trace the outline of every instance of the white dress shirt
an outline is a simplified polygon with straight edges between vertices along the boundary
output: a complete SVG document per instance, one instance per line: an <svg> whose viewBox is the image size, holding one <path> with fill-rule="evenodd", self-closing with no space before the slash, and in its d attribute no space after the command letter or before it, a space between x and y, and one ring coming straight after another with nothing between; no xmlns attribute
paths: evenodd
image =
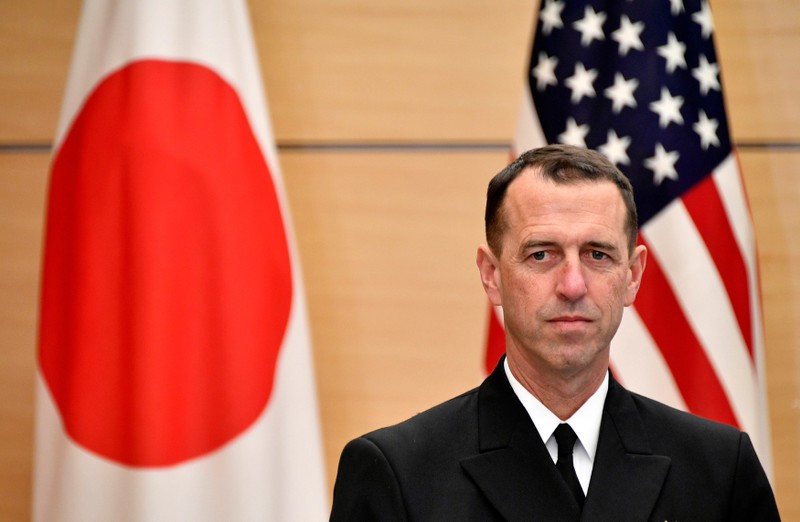
<svg viewBox="0 0 800 522"><path fill-rule="evenodd" d="M596 453L600 427L604 405L608 389L608 372L598 389L570 418L565 421L574 430L578 437L573 453L573 466L585 495L588 491L589 485ZM557 460L558 448L553 432L562 421L549 410L512 375L506 358L504 362L505 373L515 393L527 411L555 464Z"/></svg>

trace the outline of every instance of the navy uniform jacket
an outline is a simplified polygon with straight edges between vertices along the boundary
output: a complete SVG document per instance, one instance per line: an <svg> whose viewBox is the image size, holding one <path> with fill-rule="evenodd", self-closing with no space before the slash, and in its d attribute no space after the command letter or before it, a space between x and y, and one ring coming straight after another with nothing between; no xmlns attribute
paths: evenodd
<svg viewBox="0 0 800 522"><path fill-rule="evenodd" d="M529 416L509 385L501 362L481 386L399 424L372 432L348 443L341 456L334 491L331 521L585 521L771 522L780 520L773 493L748 436L735 428L688 414L630 392L611 378L603 414L592 477L582 514L559 474Z"/></svg>

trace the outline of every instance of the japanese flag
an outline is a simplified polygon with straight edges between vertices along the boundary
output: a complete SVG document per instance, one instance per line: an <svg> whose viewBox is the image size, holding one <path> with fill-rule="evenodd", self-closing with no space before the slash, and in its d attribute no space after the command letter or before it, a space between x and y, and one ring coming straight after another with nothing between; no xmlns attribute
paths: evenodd
<svg viewBox="0 0 800 522"><path fill-rule="evenodd" d="M321 520L326 517L327 501L311 355L302 284L246 6L243 0L87 0L84 4L51 167L43 269L38 366L34 519L41 521L160 521Z"/></svg>

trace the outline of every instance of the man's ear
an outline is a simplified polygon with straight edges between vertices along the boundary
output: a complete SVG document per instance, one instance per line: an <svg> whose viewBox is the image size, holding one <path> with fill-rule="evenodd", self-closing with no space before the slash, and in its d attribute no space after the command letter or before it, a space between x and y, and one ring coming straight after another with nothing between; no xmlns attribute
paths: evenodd
<svg viewBox="0 0 800 522"><path fill-rule="evenodd" d="M498 260L489 247L484 244L478 248L476 260L480 275L482 284L491 304L495 306L501 306L502 304L500 289L501 287L500 274Z"/></svg>
<svg viewBox="0 0 800 522"><path fill-rule="evenodd" d="M629 279L626 291L625 306L631 306L634 302L641 284L643 274L646 266L647 250L644 245L638 245L631 256L629 266Z"/></svg>

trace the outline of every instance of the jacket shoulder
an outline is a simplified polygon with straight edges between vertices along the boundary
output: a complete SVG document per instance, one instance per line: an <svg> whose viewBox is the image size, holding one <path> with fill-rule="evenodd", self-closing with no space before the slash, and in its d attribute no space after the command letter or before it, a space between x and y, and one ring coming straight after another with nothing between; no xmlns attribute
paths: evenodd
<svg viewBox="0 0 800 522"><path fill-rule="evenodd" d="M472 487L461 470L460 459L478 452L477 388L422 412L397 424L370 432L349 442L345 447L340 458L334 492L334 499L331 520L372 520L445 519L443 513L470 513L482 501L478 494L465 497L462 493ZM454 519L464 519L456 514ZM460 499L454 506L454 498Z"/></svg>
<svg viewBox="0 0 800 522"><path fill-rule="evenodd" d="M688 437L709 438L715 440L726 439L737 443L742 433L737 427L710 419L672 407L647 397L629 391L635 406L646 429L651 433L663 433L673 438L679 435Z"/></svg>
<svg viewBox="0 0 800 522"><path fill-rule="evenodd" d="M419 450L426 445L438 446L439 442L449 439L453 433L477 433L477 405L478 387L421 412L408 419L393 425L375 430L362 436L385 451L390 451L394 448L408 451Z"/></svg>

